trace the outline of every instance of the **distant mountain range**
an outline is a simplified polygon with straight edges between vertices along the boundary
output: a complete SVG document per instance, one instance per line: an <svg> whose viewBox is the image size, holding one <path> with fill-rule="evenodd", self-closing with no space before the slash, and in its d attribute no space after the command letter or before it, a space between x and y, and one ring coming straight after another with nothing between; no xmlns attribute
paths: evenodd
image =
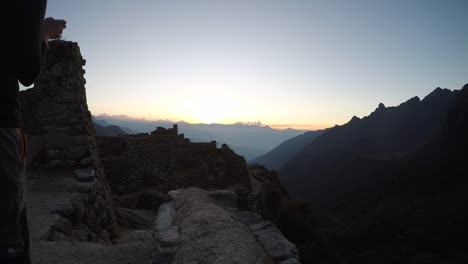
<svg viewBox="0 0 468 264"><path fill-rule="evenodd" d="M421 101L417 96L395 107L386 107L382 104L370 115L361 119L354 116L346 125L335 126L309 142L305 139L303 148L287 160L272 158L262 162L285 163L280 169L280 177L293 197L308 200L327 217L327 224L324 228L334 243L350 263L468 263L468 257L460 253L468 243L466 224L468 220L468 153L468 84L460 92L438 88ZM282 148L300 149L295 143L300 141L298 137L282 144Z"/></svg>
<svg viewBox="0 0 468 264"><path fill-rule="evenodd" d="M103 125L101 124L105 122L101 122L99 123L93 122L96 132L96 136L110 136L127 135L128 133L123 130L118 126L112 125Z"/></svg>
<svg viewBox="0 0 468 264"><path fill-rule="evenodd" d="M276 129L256 123L239 123L226 125L224 124L193 124L182 121L176 122L179 126L179 133L184 133L186 138L190 138L193 142L209 142L215 140L220 144L225 143L238 154L244 156L247 161L264 154L277 146L281 143L291 138L304 133L304 130L287 129L281 130ZM103 114L104 115L93 116L93 120L97 123L103 125L116 125L129 134L146 133L153 131L158 127L171 127L174 123L171 121L160 120L156 121L132 118L124 115L120 115L116 116Z"/></svg>
<svg viewBox="0 0 468 264"><path fill-rule="evenodd" d="M378 160L383 161L402 158L422 147L434 134L442 129L443 123L450 108L453 104L458 91L438 88L422 100L417 97L412 98L396 107L386 107L382 104L370 115L361 119L354 116L347 124L332 128L306 146L280 169L282 180L293 195L299 197L313 200L317 204L329 207L336 207L342 202L340 198L344 191L350 190L350 186L354 186L359 182L354 174L356 160Z"/></svg>

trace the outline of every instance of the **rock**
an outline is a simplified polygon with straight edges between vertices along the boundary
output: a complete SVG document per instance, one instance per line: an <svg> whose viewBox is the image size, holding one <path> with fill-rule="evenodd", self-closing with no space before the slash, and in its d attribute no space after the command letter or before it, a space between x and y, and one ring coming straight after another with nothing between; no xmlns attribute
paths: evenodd
<svg viewBox="0 0 468 264"><path fill-rule="evenodd" d="M95 176L95 170L93 169L78 169L74 171L75 178L79 181L82 182L90 182L94 180Z"/></svg>
<svg viewBox="0 0 468 264"><path fill-rule="evenodd" d="M73 225L76 226L81 224L86 214L86 206L85 202L88 197L87 195L79 195L71 199L72 207L73 207L73 211L71 215L71 220Z"/></svg>
<svg viewBox="0 0 468 264"><path fill-rule="evenodd" d="M149 230L153 227L153 223L152 222L147 220L136 213L132 210L124 208L118 208L117 211L120 216L124 219L125 223L123 223L125 226L133 229L144 230Z"/></svg>
<svg viewBox="0 0 468 264"><path fill-rule="evenodd" d="M83 145L81 146L74 146L67 150L66 155L68 157L72 159L76 159L84 157L90 154L88 145Z"/></svg>
<svg viewBox="0 0 468 264"><path fill-rule="evenodd" d="M72 236L77 240L83 242L88 241L89 235L89 230L84 226L77 229L74 229L72 232Z"/></svg>
<svg viewBox="0 0 468 264"><path fill-rule="evenodd" d="M244 157L238 155L233 151L225 144L223 144L220 151L220 155L224 162L224 172L222 176L217 178L217 185L224 188L233 185L240 185L249 189L250 189L251 185L250 180L250 175L247 168L247 164Z"/></svg>
<svg viewBox="0 0 468 264"><path fill-rule="evenodd" d="M174 201L177 197L178 195L182 193L183 190L181 189L176 189L178 190L173 190L169 191L168 196L168 197L170 201Z"/></svg>
<svg viewBox="0 0 468 264"><path fill-rule="evenodd" d="M65 187L66 190L72 193L78 193L87 194L92 191L95 186L95 183L93 182L83 182L79 181L81 182L76 182L69 184L66 186Z"/></svg>
<svg viewBox="0 0 468 264"><path fill-rule="evenodd" d="M63 149L68 148L74 146L74 137L70 135L67 133L62 132L58 132L56 133L50 133L46 135L47 146L50 148L59 148Z"/></svg>
<svg viewBox="0 0 468 264"><path fill-rule="evenodd" d="M235 219L247 225L251 225L259 223L263 221L262 217L259 215L254 213L248 212L235 212L230 216Z"/></svg>
<svg viewBox="0 0 468 264"><path fill-rule="evenodd" d="M76 167L77 163L76 161L72 160L65 160L63 163L64 166L67 167Z"/></svg>
<svg viewBox="0 0 468 264"><path fill-rule="evenodd" d="M115 195L114 194L113 199L117 207L121 207L131 209L135 209L139 199L139 196L136 194L126 194L124 195Z"/></svg>
<svg viewBox="0 0 468 264"><path fill-rule="evenodd" d="M178 204L173 224L178 226L180 231L181 237L180 246L176 252L171 264L201 263L206 264L230 264L234 263L253 264L272 264L273 262L261 245L245 225L233 219L230 212L219 205L216 201L209 197L208 192L201 189L191 187L181 191L173 203Z"/></svg>
<svg viewBox="0 0 468 264"><path fill-rule="evenodd" d="M278 264L301 264L301 262L295 258L290 258L290 259L283 261L282 261Z"/></svg>
<svg viewBox="0 0 468 264"><path fill-rule="evenodd" d="M79 166L86 167L93 165L93 159L90 157L86 157L82 159L81 159L79 163L81 165Z"/></svg>
<svg viewBox="0 0 468 264"><path fill-rule="evenodd" d="M233 191L227 190L215 190L217 191L212 191L208 193L208 196L212 198L218 202L225 207L230 208L237 207L237 203L238 199L237 195Z"/></svg>
<svg viewBox="0 0 468 264"><path fill-rule="evenodd" d="M161 247L163 248L159 248L153 261L152 264L171 264L173 260L175 255L178 248L176 247Z"/></svg>
<svg viewBox="0 0 468 264"><path fill-rule="evenodd" d="M53 168L62 167L64 163L62 160L50 160L48 165Z"/></svg>
<svg viewBox="0 0 468 264"><path fill-rule="evenodd" d="M160 206L157 217L155 226L156 232L158 232L165 229L170 228L172 225L175 212L172 201L171 203L167 203Z"/></svg>
<svg viewBox="0 0 468 264"><path fill-rule="evenodd" d="M167 196L164 194L160 192L156 191L145 191L141 193L140 193L136 207L136 208L143 209L154 210L158 210L161 204L165 203L167 200Z"/></svg>
<svg viewBox="0 0 468 264"><path fill-rule="evenodd" d="M165 247L170 246L175 246L180 240L180 235L179 228L176 226L171 226L171 227L163 229L158 231L155 236L158 241L161 245Z"/></svg>
<svg viewBox="0 0 468 264"><path fill-rule="evenodd" d="M266 221L256 224L250 226L252 231L256 236L259 241L261 241L265 249L272 258L276 261L282 261L287 260L293 258L299 259L299 255L296 246L284 237L280 230L275 227L271 222Z"/></svg>

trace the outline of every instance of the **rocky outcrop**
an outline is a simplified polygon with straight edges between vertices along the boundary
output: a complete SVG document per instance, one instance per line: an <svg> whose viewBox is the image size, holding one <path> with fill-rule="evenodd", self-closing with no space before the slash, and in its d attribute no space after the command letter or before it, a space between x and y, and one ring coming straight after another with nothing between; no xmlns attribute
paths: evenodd
<svg viewBox="0 0 468 264"><path fill-rule="evenodd" d="M218 263L300 263L297 250L293 244L287 240L277 228L269 222L264 222L261 216L251 212L238 212L236 206L236 196L234 192L226 190L207 191L202 189L192 187L187 189L181 189L169 192L172 202L161 205L156 223L155 236L159 244L158 250L153 263L161 264L166 263L182 264L187 263L198 263L203 264Z"/></svg>
<svg viewBox="0 0 468 264"><path fill-rule="evenodd" d="M224 167L225 169L223 175L219 179L218 186L227 186L236 184L244 187L250 189L250 175L247 168L247 164L244 157L238 155L225 144L223 144L220 151L220 155L224 162Z"/></svg>

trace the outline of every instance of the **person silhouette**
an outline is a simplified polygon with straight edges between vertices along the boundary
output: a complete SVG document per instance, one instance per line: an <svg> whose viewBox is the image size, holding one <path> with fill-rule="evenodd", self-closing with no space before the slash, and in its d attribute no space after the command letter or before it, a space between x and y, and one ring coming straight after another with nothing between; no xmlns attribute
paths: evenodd
<svg viewBox="0 0 468 264"><path fill-rule="evenodd" d="M40 72L47 52L49 39L59 38L66 26L66 21L52 18L44 19L47 4L47 0L17 0L8 2L0 19L2 23L4 36L0 42L0 51L2 55L0 74L0 264L31 264L29 248L29 234L24 192L25 186L25 174L24 163L26 155L26 142L24 134L21 129L21 119L19 99L19 82L26 86L32 85Z"/></svg>

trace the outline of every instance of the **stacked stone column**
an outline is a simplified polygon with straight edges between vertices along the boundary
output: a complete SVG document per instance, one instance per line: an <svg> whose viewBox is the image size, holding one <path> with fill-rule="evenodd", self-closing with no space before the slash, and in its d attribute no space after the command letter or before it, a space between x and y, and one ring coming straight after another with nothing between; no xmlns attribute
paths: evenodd
<svg viewBox="0 0 468 264"><path fill-rule="evenodd" d="M86 99L84 71L83 67L86 61L82 58L78 44L74 42L57 40L49 43L49 50L46 61L41 74L35 83L34 88L21 92L21 101L23 116L23 127L30 136L43 136L43 148L42 162L52 167L88 167L93 166L94 154L94 129L91 119L91 115L88 109Z"/></svg>

